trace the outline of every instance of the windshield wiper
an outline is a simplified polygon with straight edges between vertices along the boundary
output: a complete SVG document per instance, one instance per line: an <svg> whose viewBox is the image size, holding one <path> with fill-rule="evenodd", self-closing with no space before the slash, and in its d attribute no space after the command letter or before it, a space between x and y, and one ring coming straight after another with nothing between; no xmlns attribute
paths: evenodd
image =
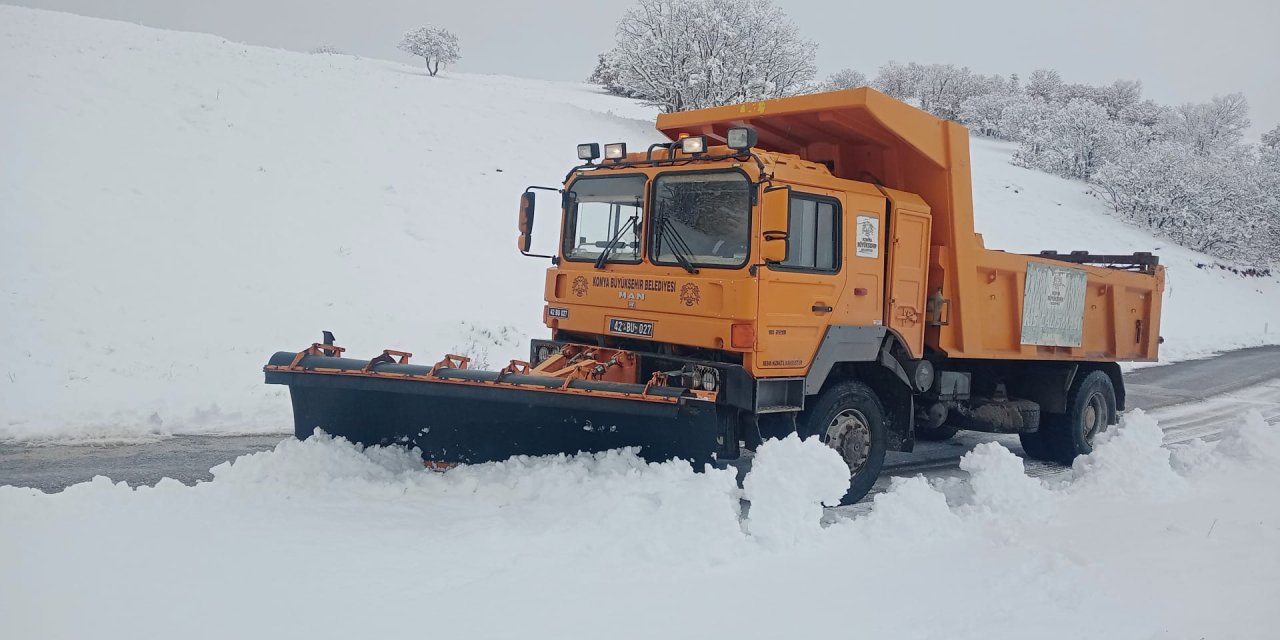
<svg viewBox="0 0 1280 640"><path fill-rule="evenodd" d="M698 272L687 256L693 252L683 239L668 218L664 215L660 220L658 236L660 243L667 239L670 231L672 242L668 248L679 264L689 273L694 274Z"/></svg>
<svg viewBox="0 0 1280 640"><path fill-rule="evenodd" d="M595 268L600 269L604 267L617 244L627 230L634 226L638 216L631 216L628 220L618 231L606 245L595 263Z"/></svg>

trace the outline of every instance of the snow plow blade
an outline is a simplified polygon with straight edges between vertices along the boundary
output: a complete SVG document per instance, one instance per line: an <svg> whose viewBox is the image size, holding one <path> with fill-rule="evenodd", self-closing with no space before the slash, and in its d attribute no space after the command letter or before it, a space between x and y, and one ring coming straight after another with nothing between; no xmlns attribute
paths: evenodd
<svg viewBox="0 0 1280 640"><path fill-rule="evenodd" d="M685 458L698 467L711 461L724 442L717 404L682 388L554 377L509 371L481 371L466 368L465 360L426 366L396 362L390 351L370 361L306 352L276 352L264 369L267 384L284 384L290 388L296 437L304 440L318 430L368 446L395 444L420 448L425 462L453 464L498 461L519 455L532 456L602 451L624 447L640 447L640 456L649 461Z"/></svg>

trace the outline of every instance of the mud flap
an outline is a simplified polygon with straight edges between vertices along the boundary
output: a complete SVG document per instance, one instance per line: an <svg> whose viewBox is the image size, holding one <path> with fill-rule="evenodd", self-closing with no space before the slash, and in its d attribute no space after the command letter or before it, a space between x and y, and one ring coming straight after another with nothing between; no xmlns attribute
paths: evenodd
<svg viewBox="0 0 1280 640"><path fill-rule="evenodd" d="M559 391L532 390L512 385L464 385L430 381L292 372L267 372L267 382L289 385L292 400L296 437L307 438L319 429L364 445L400 444L421 449L424 460L453 463L474 463L503 460L516 455L534 456L563 453L595 452L624 447L638 447L644 460L659 461L682 457L699 469L721 451L725 436L715 403L684 397L675 402L660 402Z"/></svg>

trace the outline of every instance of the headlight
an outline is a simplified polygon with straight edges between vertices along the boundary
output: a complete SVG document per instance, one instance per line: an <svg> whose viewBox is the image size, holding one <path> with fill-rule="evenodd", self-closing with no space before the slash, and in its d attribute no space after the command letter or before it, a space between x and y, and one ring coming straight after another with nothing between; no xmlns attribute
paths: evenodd
<svg viewBox="0 0 1280 640"><path fill-rule="evenodd" d="M586 161L590 161L600 157L600 148L598 143L587 143L585 144L579 144L577 147L578 159Z"/></svg>
<svg viewBox="0 0 1280 640"><path fill-rule="evenodd" d="M604 158L607 160L617 160L619 161L625 158L626 154L626 143L611 143L604 146Z"/></svg>
<svg viewBox="0 0 1280 640"><path fill-rule="evenodd" d="M745 151L755 146L757 142L758 138L757 132L753 129L746 127L739 127L728 129L726 137L726 143L728 147L740 151Z"/></svg>
<svg viewBox="0 0 1280 640"><path fill-rule="evenodd" d="M681 139L681 149L683 153L693 155L705 153L707 149L707 142L705 136L692 136Z"/></svg>

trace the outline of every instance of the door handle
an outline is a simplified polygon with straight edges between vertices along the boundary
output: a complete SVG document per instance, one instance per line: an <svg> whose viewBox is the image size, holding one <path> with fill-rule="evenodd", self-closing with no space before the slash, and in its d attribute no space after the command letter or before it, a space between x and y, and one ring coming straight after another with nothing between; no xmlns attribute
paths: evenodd
<svg viewBox="0 0 1280 640"><path fill-rule="evenodd" d="M816 313L828 313L833 311L833 307L824 305L812 305L812 311Z"/></svg>

